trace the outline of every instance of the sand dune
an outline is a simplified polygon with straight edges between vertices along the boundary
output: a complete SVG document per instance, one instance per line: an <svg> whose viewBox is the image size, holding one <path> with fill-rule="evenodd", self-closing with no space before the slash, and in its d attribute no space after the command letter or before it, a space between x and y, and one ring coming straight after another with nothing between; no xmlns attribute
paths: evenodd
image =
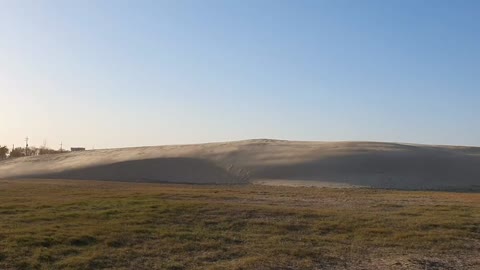
<svg viewBox="0 0 480 270"><path fill-rule="evenodd" d="M480 147L440 146L370 142L298 142L260 139L225 143L128 148L89 151L15 159L0 162L0 178L50 178L103 180L194 183L245 183L251 181L287 181L310 182L315 181L344 186L360 186L407 189L458 189L467 190L480 188Z"/></svg>

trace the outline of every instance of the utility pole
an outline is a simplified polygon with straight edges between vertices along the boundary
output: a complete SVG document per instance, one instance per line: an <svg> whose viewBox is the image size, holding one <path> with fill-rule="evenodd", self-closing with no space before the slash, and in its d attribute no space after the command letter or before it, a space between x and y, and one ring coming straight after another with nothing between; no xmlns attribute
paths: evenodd
<svg viewBox="0 0 480 270"><path fill-rule="evenodd" d="M61 142L60 147L60 152L63 152L63 142Z"/></svg>
<svg viewBox="0 0 480 270"><path fill-rule="evenodd" d="M26 144L25 151L25 156L28 156L28 139L29 141L28 135L25 139Z"/></svg>

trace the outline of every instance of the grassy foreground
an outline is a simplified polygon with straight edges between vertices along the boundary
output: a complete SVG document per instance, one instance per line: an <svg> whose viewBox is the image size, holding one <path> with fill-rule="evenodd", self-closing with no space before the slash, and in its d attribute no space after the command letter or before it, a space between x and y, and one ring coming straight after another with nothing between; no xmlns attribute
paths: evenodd
<svg viewBox="0 0 480 270"><path fill-rule="evenodd" d="M22 180L12 181L2 180L0 184L0 269L480 269L480 193L413 192L360 189L297 188L256 186L203 186L77 181Z"/></svg>

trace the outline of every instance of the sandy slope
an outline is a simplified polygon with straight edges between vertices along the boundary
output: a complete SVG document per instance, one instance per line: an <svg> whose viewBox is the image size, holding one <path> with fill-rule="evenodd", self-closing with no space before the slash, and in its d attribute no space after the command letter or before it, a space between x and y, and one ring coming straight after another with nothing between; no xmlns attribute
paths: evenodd
<svg viewBox="0 0 480 270"><path fill-rule="evenodd" d="M90 151L15 159L0 162L0 178L20 178L31 177L104 180L201 183L240 183L256 180L268 180L319 181L344 185L410 189L478 189L480 185L480 148L470 147L438 146L369 142L303 142L268 140L261 139L226 143L128 148Z"/></svg>

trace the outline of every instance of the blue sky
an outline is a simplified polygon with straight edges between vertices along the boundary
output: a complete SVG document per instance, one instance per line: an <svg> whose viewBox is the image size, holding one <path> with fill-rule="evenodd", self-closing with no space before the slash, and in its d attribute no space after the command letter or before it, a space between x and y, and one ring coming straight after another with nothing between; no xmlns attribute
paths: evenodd
<svg viewBox="0 0 480 270"><path fill-rule="evenodd" d="M230 1L50 1L0 0L0 7L0 117L0 144L22 144L24 136L29 136L32 144L41 145L45 139L51 147L57 148L62 141L65 146L81 146L98 148L221 141L255 138L332 141L345 140L389 141L440 144L480 145L480 1L352 1Z"/></svg>

